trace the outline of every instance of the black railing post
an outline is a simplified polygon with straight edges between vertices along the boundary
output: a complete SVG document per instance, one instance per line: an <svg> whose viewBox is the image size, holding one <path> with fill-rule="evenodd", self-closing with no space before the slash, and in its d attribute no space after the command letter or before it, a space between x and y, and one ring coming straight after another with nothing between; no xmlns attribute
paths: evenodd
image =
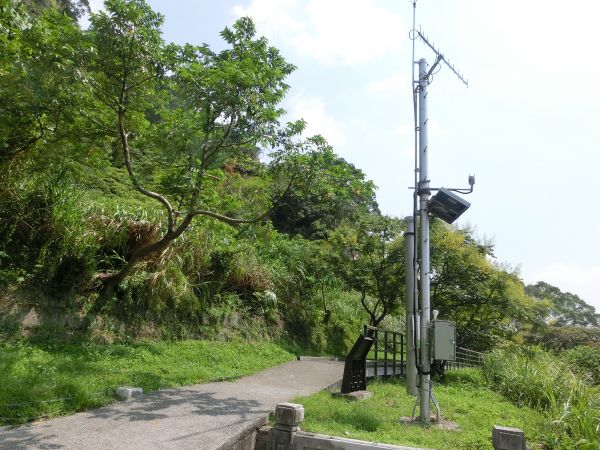
<svg viewBox="0 0 600 450"><path fill-rule="evenodd" d="M392 343L393 356L392 369L392 374L395 378L396 374L397 376L396 371L397 351L397 333L393 332L392 335L393 338Z"/></svg>
<svg viewBox="0 0 600 450"><path fill-rule="evenodd" d="M404 344L405 346L404 339L404 334L400 334L400 351L401 363L401 367L400 372L401 370L401 376L405 376L405 372L404 355Z"/></svg>
<svg viewBox="0 0 600 450"><path fill-rule="evenodd" d="M387 377L388 373L388 332L384 330L384 377Z"/></svg>
<svg viewBox="0 0 600 450"><path fill-rule="evenodd" d="M376 328L374 331L374 374L375 378L378 378L378 348L379 346L378 331Z"/></svg>

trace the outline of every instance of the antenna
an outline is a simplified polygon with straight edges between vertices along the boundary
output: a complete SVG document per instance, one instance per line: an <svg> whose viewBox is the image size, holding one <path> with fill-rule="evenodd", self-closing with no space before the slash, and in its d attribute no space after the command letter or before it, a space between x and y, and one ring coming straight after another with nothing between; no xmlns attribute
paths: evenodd
<svg viewBox="0 0 600 450"><path fill-rule="evenodd" d="M440 61L444 62L453 73L468 87L469 83L464 77L444 56L439 49L436 48L434 43L433 45L422 32L421 30L416 31L418 35L422 40L437 56L436 61L431 68L427 74L427 79L433 71Z"/></svg>

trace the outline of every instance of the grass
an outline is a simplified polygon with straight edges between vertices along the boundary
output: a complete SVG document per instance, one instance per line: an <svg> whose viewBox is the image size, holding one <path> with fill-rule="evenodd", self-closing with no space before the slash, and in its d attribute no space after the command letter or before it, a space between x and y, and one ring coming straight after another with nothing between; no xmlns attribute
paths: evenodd
<svg viewBox="0 0 600 450"><path fill-rule="evenodd" d="M24 423L36 418L57 416L107 404L114 400L115 387L125 385L140 386L147 392L161 388L233 378L247 375L292 359L292 354L271 343L236 342L181 341L177 342L144 342L132 344L120 344L102 345L88 343L76 344L0 344L0 424Z"/></svg>
<svg viewBox="0 0 600 450"><path fill-rule="evenodd" d="M544 426L546 419L542 414L527 407L517 407L498 394L485 387L480 373L476 371L448 372L448 380L443 384L435 384L434 389L441 406L443 419L458 423L460 431L441 430L434 427L427 428L399 423L399 417L411 415L414 398L406 394L404 380L370 383L367 389L373 393L373 397L364 401L356 402L333 396L327 392L323 391L308 397L298 398L294 401L305 406L305 419L301 428L306 431L383 443L441 449L491 449L491 431L494 424L524 429L529 446L535 448L535 444L543 441Z"/></svg>
<svg viewBox="0 0 600 450"><path fill-rule="evenodd" d="M487 354L484 360L483 372L487 381L491 387L515 403L535 408L549 417L546 435L546 443L549 448L557 449L600 450L600 386L589 386L586 381L577 376L567 362L537 347L523 347L509 345L504 348L498 348Z"/></svg>

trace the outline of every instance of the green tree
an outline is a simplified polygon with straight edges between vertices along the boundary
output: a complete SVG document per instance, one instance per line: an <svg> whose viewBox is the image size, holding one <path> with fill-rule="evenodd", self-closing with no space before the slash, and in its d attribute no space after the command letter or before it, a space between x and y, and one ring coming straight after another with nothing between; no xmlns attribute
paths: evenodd
<svg viewBox="0 0 600 450"><path fill-rule="evenodd" d="M23 0L23 2L32 13L40 15L47 9L52 9L73 19L78 19L83 15L90 12L89 0L79 0L75 1L69 0Z"/></svg>
<svg viewBox="0 0 600 450"><path fill-rule="evenodd" d="M297 156L298 162L302 167L302 172L309 175L300 180L286 194L274 209L270 217L277 230L293 235L298 234L311 239L322 239L345 220L352 221L365 214L378 213L378 206L375 197L375 187L373 182L366 179L363 172L334 153L330 148L323 152Z"/></svg>
<svg viewBox="0 0 600 450"><path fill-rule="evenodd" d="M361 296L361 304L370 317L370 326L378 326L387 315L397 311L404 293L404 276L403 241L401 235L403 227L400 220L390 217L377 214L362 216L358 223L353 225L347 224L340 227L332 233L329 241L332 247L333 253L332 265L349 288L358 291Z"/></svg>
<svg viewBox="0 0 600 450"><path fill-rule="evenodd" d="M534 301L525 294L523 285L515 271L495 264L489 258L492 250L491 246L478 243L468 230L455 230L438 221L432 225L431 242L432 267L431 284L431 304L433 309L438 309L442 318L456 321L458 345L471 348L484 349L490 348L498 338L507 338L514 334L519 326L535 322L536 313Z"/></svg>
<svg viewBox="0 0 600 450"><path fill-rule="evenodd" d="M248 218L248 211L268 210L267 188L278 189L290 185L276 182L295 164L286 158L291 154L320 147L324 142L318 138L300 142L295 139L305 124L300 121L282 128L278 122L284 111L278 106L288 89L285 79L294 69L264 38L257 38L253 22L247 18L239 19L231 29L227 28L221 34L229 48L215 53L207 46L185 46L165 45L159 29L163 19L142 0L107 0L105 13L92 14L87 71L96 101L111 114L126 170L135 189L159 204L166 220L162 235L157 239L135 250L119 272L102 275L108 295L133 270L141 259L164 250L188 228L196 216L206 216L232 225L255 221L265 215L255 214ZM227 160L242 160L248 164L248 152L257 147L271 149L271 159L263 178L255 182L235 173L227 172L220 166ZM246 213L244 219L228 213ZM111 128L110 121L102 126Z"/></svg>
<svg viewBox="0 0 600 450"><path fill-rule="evenodd" d="M78 45L82 38L81 31L70 18L51 10L46 11L41 17L31 17L22 5L5 0L0 8L0 101L0 163L11 161L40 145L45 145L60 141L72 134L83 93L83 86L77 72L76 58L78 54Z"/></svg>
<svg viewBox="0 0 600 450"><path fill-rule="evenodd" d="M549 301L551 305L546 318L546 321L553 325L560 326L587 326L596 327L600 326L600 314L597 314L594 307L588 304L577 295L567 292L563 292L558 288L542 281L532 285L526 286L526 292L538 301Z"/></svg>
<svg viewBox="0 0 600 450"><path fill-rule="evenodd" d="M587 346L600 347L600 328L576 326L549 326L544 334L532 336L532 341L537 344L541 343L548 348L557 351L574 348L580 346Z"/></svg>

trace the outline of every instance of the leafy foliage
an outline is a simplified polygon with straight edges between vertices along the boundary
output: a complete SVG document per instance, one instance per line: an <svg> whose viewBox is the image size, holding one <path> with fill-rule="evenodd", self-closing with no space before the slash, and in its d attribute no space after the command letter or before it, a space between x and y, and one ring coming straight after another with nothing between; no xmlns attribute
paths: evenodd
<svg viewBox="0 0 600 450"><path fill-rule="evenodd" d="M437 220L432 226L431 239L432 268L431 291L432 308L440 311L440 316L457 322L458 345L481 350L490 348L503 339L510 338L516 330L526 324L536 324L538 320L534 303L524 292L523 285L515 271L495 265L490 259L491 248L480 244L472 238L468 230L455 230L447 227Z"/></svg>
<svg viewBox="0 0 600 450"><path fill-rule="evenodd" d="M560 354L560 357L584 379L595 385L600 385L600 347L595 347L583 345L565 351Z"/></svg>
<svg viewBox="0 0 600 450"><path fill-rule="evenodd" d="M295 156L299 172L305 175L288 190L274 208L271 217L274 226L279 231L294 235L298 234L311 239L322 239L327 237L327 233L339 227L344 221L351 222L364 215L379 212L375 197L375 187L373 182L366 180L363 172L333 153L332 149L326 148L323 152Z"/></svg>
<svg viewBox="0 0 600 450"><path fill-rule="evenodd" d="M332 234L330 242L334 251L334 264L348 287L361 293L361 303L369 315L370 319L370 325L377 326L387 315L398 311L403 294L403 278L399 275L404 272L403 246L401 237L402 225L399 220L384 216L376 215L362 217L356 227L350 226L341 227Z"/></svg>
<svg viewBox="0 0 600 450"><path fill-rule="evenodd" d="M5 0L0 8L0 27L2 31L0 41L0 143L1 149L0 162L5 164L41 144L56 148L52 144L62 140L72 133L81 96L81 85L78 80L74 60L77 55L77 46L81 38L80 30L69 18L48 9L41 17L31 17L19 2ZM47 155L41 152L38 157L45 159Z"/></svg>
<svg viewBox="0 0 600 450"><path fill-rule="evenodd" d="M64 13L72 19L78 19L84 14L90 12L89 0L24 0L23 2L32 13L37 14L41 14L46 9L50 8L60 13Z"/></svg>
<svg viewBox="0 0 600 450"><path fill-rule="evenodd" d="M600 329L576 326L550 326L540 335L534 336L534 342L539 343L552 350L559 351L574 348L583 345L595 346L596 347L600 346Z"/></svg>

